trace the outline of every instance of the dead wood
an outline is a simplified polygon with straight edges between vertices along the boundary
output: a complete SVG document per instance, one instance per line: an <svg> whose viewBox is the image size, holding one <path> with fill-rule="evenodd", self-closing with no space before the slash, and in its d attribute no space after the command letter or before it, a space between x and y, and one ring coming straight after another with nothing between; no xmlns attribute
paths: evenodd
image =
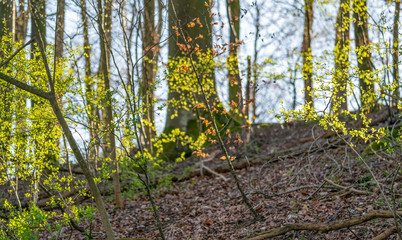
<svg viewBox="0 0 402 240"><path fill-rule="evenodd" d="M298 224L291 224L283 227L275 228L265 232L259 234L253 237L242 239L245 240L260 240L277 236L279 236L291 231L302 230L317 231L321 233L337 230L354 226L371 220L377 218L392 218L394 214L390 211L380 211L374 210L364 215L347 220L334 222L335 223L321 224L306 223ZM397 211L395 215L402 216L402 211Z"/></svg>
<svg viewBox="0 0 402 240"><path fill-rule="evenodd" d="M319 189L324 188L335 189L338 187L327 185L318 185L314 184L312 185L306 185L298 187L285 191L277 193L270 194L266 194L264 191L260 190L254 191L250 193L248 193L252 195L257 194L263 195L266 198L278 197L279 196L284 195L301 190L311 188L315 188Z"/></svg>
<svg viewBox="0 0 402 240"><path fill-rule="evenodd" d="M389 236L390 236L397 231L396 227L392 227L388 229L384 231L384 232L377 236L371 239L374 240L384 240L389 238Z"/></svg>
<svg viewBox="0 0 402 240"><path fill-rule="evenodd" d="M352 187L347 187L337 184L330 180L326 178L325 177L325 181L330 184L334 186L342 189L345 190L359 194L367 195L371 194L369 192L356 189Z"/></svg>

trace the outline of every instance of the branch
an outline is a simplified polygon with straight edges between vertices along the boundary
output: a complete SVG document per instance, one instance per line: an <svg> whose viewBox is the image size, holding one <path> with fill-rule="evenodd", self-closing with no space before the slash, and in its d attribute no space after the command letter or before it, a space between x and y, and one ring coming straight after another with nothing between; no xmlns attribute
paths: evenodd
<svg viewBox="0 0 402 240"><path fill-rule="evenodd" d="M282 235L288 232L298 230L304 230L317 231L322 233L325 232L337 230L357 225L371 220L377 218L392 218L394 214L390 211L379 211L375 210L370 212L365 215L353 218L349 220L343 221L338 221L333 223L327 224L313 224L309 223L295 224L291 224L283 227L275 228L271 230L262 233L256 236L250 238L246 238L242 240L260 240L273 237ZM398 211L395 213L399 216L402 216L402 211Z"/></svg>
<svg viewBox="0 0 402 240"><path fill-rule="evenodd" d="M377 236L370 240L384 240L390 238L388 237L392 235L392 234L397 232L397 231L396 227L392 227L388 229L384 231L384 232Z"/></svg>
<svg viewBox="0 0 402 240"><path fill-rule="evenodd" d="M19 52L27 46L34 42L36 40L32 39L26 43L18 49L8 58L3 62L0 64L0 68L7 64L10 60L16 56Z"/></svg>
<svg viewBox="0 0 402 240"><path fill-rule="evenodd" d="M366 191L364 191L358 190L352 187L348 187L342 186L338 184L337 184L330 180L326 178L325 177L325 181L330 184L336 187L341 188L341 189L350 191L358 194L369 195L370 193Z"/></svg>
<svg viewBox="0 0 402 240"><path fill-rule="evenodd" d="M392 95L384 91L381 91L381 93L392 98L396 100L402 101L402 98Z"/></svg>
<svg viewBox="0 0 402 240"><path fill-rule="evenodd" d="M43 91L36 87L32 86L31 86L16 79L5 74L0 72L0 79L1 79L21 89L40 97L48 100L51 98L51 94L47 92Z"/></svg>

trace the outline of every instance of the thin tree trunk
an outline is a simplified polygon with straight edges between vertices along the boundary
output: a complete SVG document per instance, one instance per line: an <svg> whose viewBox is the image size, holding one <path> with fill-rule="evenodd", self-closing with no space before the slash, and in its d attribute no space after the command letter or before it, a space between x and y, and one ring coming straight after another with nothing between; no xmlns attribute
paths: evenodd
<svg viewBox="0 0 402 240"><path fill-rule="evenodd" d="M347 102L347 84L349 77L349 70L350 62L349 64L350 40L349 34L350 28L349 29L350 11L350 0L341 0L338 12L336 26L335 53L335 73L333 77L334 79L334 89L335 95L332 100L332 106L334 112L335 110L339 113L346 111L348 107Z"/></svg>
<svg viewBox="0 0 402 240"><path fill-rule="evenodd" d="M31 3L31 37L37 41L38 45L43 44L43 48L46 48L46 0L29 0ZM32 192L33 200L33 204L36 204L38 200L39 183L40 179L41 171L40 169L35 168L33 172L33 179L34 183ZM39 107L35 101L31 99L31 112L35 112L35 108ZM32 48L31 59L35 58L33 52L37 51L37 47L32 43ZM35 79L36 78L31 78L31 85L35 86L38 84ZM37 160L39 158L38 151L37 147L35 147L34 153ZM39 145L35 140L34 142L35 146ZM39 57L36 57L36 61L40 59Z"/></svg>
<svg viewBox="0 0 402 240"><path fill-rule="evenodd" d="M102 7L102 1L98 0L98 23L101 47L100 70L99 72L103 80L104 89L106 98L103 102L104 109L101 116L104 127L103 148L106 159L110 159L111 163L115 198L115 202L117 206L122 208L124 204L121 194L119 174L119 166L116 154L115 132L113 124L113 118L112 99L110 75L110 62L111 40L111 34L112 24L111 17L113 0L105 0L103 10Z"/></svg>
<svg viewBox="0 0 402 240"><path fill-rule="evenodd" d="M375 89L373 75L373 68L371 60L371 49L370 42L368 34L368 29L367 0L354 0L354 25L355 39L357 55L357 64L359 72L360 99L361 103L361 107L368 110L375 101Z"/></svg>
<svg viewBox="0 0 402 240"><path fill-rule="evenodd" d="M144 4L142 40L142 49L144 57L142 63L142 72L141 95L143 103L143 120L145 120L144 128L146 136L145 136L148 149L152 154L152 140L156 134L154 126L154 88L157 68L157 64L160 47L159 47L161 23L162 19L160 15L158 20L159 21L158 30L155 25L155 0L144 0ZM161 15L161 6L157 12ZM158 1L158 6L160 6L162 1Z"/></svg>
<svg viewBox="0 0 402 240"><path fill-rule="evenodd" d="M251 58L249 55L247 58L247 81L246 86L245 107L244 116L247 121L247 134L245 139L245 143L248 144L250 142L251 132L251 128L249 119L250 111L250 104L251 82Z"/></svg>
<svg viewBox="0 0 402 240"><path fill-rule="evenodd" d="M260 13L260 9L256 1L255 0L256 4L256 10L255 29L256 27L254 42L254 46L253 67L253 82L251 91L252 107L252 123L255 123L256 117L257 119L256 106L256 98L258 82L258 66L257 62L258 58L258 41L260 33L260 18L261 14Z"/></svg>
<svg viewBox="0 0 402 240"><path fill-rule="evenodd" d="M15 122L16 142L20 143L18 147L18 152L14 153L15 155L19 154L20 157L17 159L21 162L24 162L26 157L26 151L28 143L28 139L25 133L26 133L28 128L27 123L28 113L26 103L27 105L27 100L26 96L22 94L17 94L13 100L16 105L19 106L18 109L13 109L13 111ZM27 32L27 28L29 15L29 11L25 9L25 0L18 1L18 8L15 0L12 0L13 4L13 17L12 15L13 23L13 37L15 42L22 44L25 40ZM19 183L19 173L20 171L19 162L15 162L15 186L16 196L18 199ZM28 10L30 6L28 1Z"/></svg>
<svg viewBox="0 0 402 240"><path fill-rule="evenodd" d="M55 37L55 56L56 64L63 55L64 35L65 15L65 0L58 0L57 3L57 16L56 24L57 22Z"/></svg>
<svg viewBox="0 0 402 240"><path fill-rule="evenodd" d="M302 70L304 82L305 100L306 105L310 105L310 107L314 107L314 100L312 95L313 85L312 79L313 67L311 48L312 31L313 19L313 10L314 0L304 0L305 4L304 8L305 12L303 39L302 49L303 65Z"/></svg>
<svg viewBox="0 0 402 240"><path fill-rule="evenodd" d="M93 171L96 172L97 168L97 160L99 156L100 146L100 142L98 134L100 116L98 107L95 103L96 99L96 92L95 87L97 78L92 78L91 63L91 46L89 40L89 31L87 13L86 0L81 0L81 14L83 29L84 47L85 69L85 94L86 102L88 109L88 121L90 137L89 155L88 160Z"/></svg>
<svg viewBox="0 0 402 240"><path fill-rule="evenodd" d="M396 0L395 5L394 21L393 32L393 47L392 45L393 51L392 53L393 57L393 81L395 89L393 93L393 95L399 98L400 96L399 85L400 87L399 80L399 22L400 0ZM392 100L392 106L396 106L398 105L398 101L394 97Z"/></svg>
<svg viewBox="0 0 402 240"><path fill-rule="evenodd" d="M64 38L65 16L65 0L58 0L57 3L56 23L55 36L55 51L54 58L55 56L54 63L54 74L57 69L58 69L60 61L60 60L63 56L64 42ZM55 141L55 146L51 154L54 156L60 155L61 150L60 143L63 137L62 135L60 138ZM56 94L59 102L62 103L62 99L64 94L64 92L57 92ZM62 81L62 79L58 79L58 81Z"/></svg>

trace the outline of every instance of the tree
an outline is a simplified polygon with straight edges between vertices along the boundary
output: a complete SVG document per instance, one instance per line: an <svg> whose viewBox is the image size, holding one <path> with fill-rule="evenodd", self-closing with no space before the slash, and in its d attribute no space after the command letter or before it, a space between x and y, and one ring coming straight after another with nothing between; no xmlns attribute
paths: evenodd
<svg viewBox="0 0 402 240"><path fill-rule="evenodd" d="M36 1L31 1L31 38L35 39L36 43L31 45L31 59L39 60L40 59L39 55L35 54L38 45L43 45L43 49L47 47L46 38L46 0L38 0ZM39 184L40 179L41 175L41 168L35 168L33 177L34 179L33 194L33 203L36 204L38 200ZM35 100L31 99L31 107L30 111L34 113L38 113L41 112L36 110L41 107ZM37 78L33 77L31 80L31 85L36 86L41 85ZM38 151L35 151L36 158L38 159L43 156L39 156ZM34 143L36 146L38 149L38 141L34 139ZM44 125L49 125L52 123L47 123ZM32 113L31 116L35 116Z"/></svg>
<svg viewBox="0 0 402 240"><path fill-rule="evenodd" d="M85 97L86 103L88 110L88 120L90 140L89 155L88 160L90 163L90 165L95 172L97 168L97 160L99 156L100 146L100 142L99 137L97 133L99 128L100 115L98 106L95 104L96 98L96 94L95 85L97 85L97 78L92 77L91 62L91 46L89 40L89 28L88 24L87 13L86 0L80 0L81 16L83 28L83 40L85 64Z"/></svg>
<svg viewBox="0 0 402 240"><path fill-rule="evenodd" d="M254 46L254 50L252 68L252 77L253 75L252 85L250 91L250 96L252 103L251 102L252 112L252 121L254 124L257 117L256 106L256 103L257 90L258 82L258 62L257 64L258 58L258 40L260 35L261 21L261 12L260 5L255 0L256 12L254 22L255 29Z"/></svg>
<svg viewBox="0 0 402 240"><path fill-rule="evenodd" d="M184 57L189 53L185 53L182 47L187 45L187 40L191 40L191 44L198 47L201 51L206 52L212 48L212 35L210 30L212 18L204 1L194 0L168 0L169 26L169 57L171 60L176 57ZM192 130L190 126L196 126L195 122L196 122L193 112L187 108L173 106L172 102L176 101L180 101L180 93L177 91L175 79L169 82L168 102L167 113L165 128L165 132L168 132L175 128L179 128L180 130L195 136L198 134L198 130ZM178 28L183 29L185 36L184 36L179 32ZM212 73L209 77L213 77ZM173 118L176 114L177 118Z"/></svg>
<svg viewBox="0 0 402 240"><path fill-rule="evenodd" d="M5 35L15 31L15 0L11 0L13 1L0 1L0 20L1 18L0 27L0 39Z"/></svg>
<svg viewBox="0 0 402 240"><path fill-rule="evenodd" d="M160 47L159 47L162 25L162 0L157 1L159 7L158 14L158 25L155 27L155 0L144 0L144 4L142 38L142 49L143 53L142 70L141 95L143 108L143 116L144 125L148 149L152 152L153 149L152 144L152 139L155 138L156 134L154 126L154 88L157 70L157 64L159 56Z"/></svg>
<svg viewBox="0 0 402 240"><path fill-rule="evenodd" d="M105 159L111 159L112 174L116 205L123 208L124 204L121 194L119 174L119 166L116 154L115 129L113 118L112 97L110 75L110 58L111 44L112 36L111 38L112 22L112 10L113 0L98 0L98 29L100 38L101 56L100 55L99 73L103 81L103 86L105 93L105 98L102 103L103 107L101 118L103 125L104 132L103 139L103 148Z"/></svg>
<svg viewBox="0 0 402 240"><path fill-rule="evenodd" d="M99 190L89 169L88 165L83 156L62 113L62 111L57 100L55 85L55 81L53 81L47 61L43 46L43 43L39 42L38 45L42 59L45 66L46 72L48 91L44 91L40 88L33 85L30 85L1 72L0 73L0 79L16 87L42 99L48 102L62 129L79 164L88 183L100 214L101 220L106 232L108 240L113 240L115 239L113 230L110 223L109 218L107 213ZM45 81L45 78L40 80Z"/></svg>
<svg viewBox="0 0 402 240"><path fill-rule="evenodd" d="M239 0L227 0L227 12L229 24L230 39L229 46L228 67L229 71L228 75L229 89L229 104L231 113L234 118L239 120L238 117L240 116L242 109L242 84L240 74L239 64L238 59L238 45L240 42L239 38L240 32L240 4Z"/></svg>
<svg viewBox="0 0 402 240"><path fill-rule="evenodd" d="M350 64L349 60L350 44L349 35L350 27L349 29L350 11L350 0L342 0L339 7L336 24L335 51L335 73L333 77L334 79L334 95L332 99L332 108L339 112L346 111L348 107L347 100L347 84L349 77L349 68Z"/></svg>
<svg viewBox="0 0 402 240"><path fill-rule="evenodd" d="M13 86L10 84L3 83L0 84L0 155L4 155L9 149L9 143L5 141L1 141L2 139L6 139L2 135L7 136L11 131L12 126L11 121L13 114L11 110L11 103L13 100L12 98L13 94L11 94ZM8 37L10 33L15 31L15 20L14 16L15 11L13 11L15 6L15 1L0 1L0 41L3 41L3 36ZM2 49L0 52L0 56L3 56L5 54Z"/></svg>
<svg viewBox="0 0 402 240"><path fill-rule="evenodd" d="M399 15L400 7L400 0L396 0L395 3L394 21L393 28L393 44L392 48L393 64L393 81L395 89L393 93L393 95L397 97L398 98L400 97L400 93L399 88L400 87L399 80L399 19L400 13ZM398 105L398 100L393 98L392 103L393 107Z"/></svg>
<svg viewBox="0 0 402 240"><path fill-rule="evenodd" d="M313 10L314 0L304 0L305 5L304 6L304 25L303 38L302 49L303 65L302 70L304 82L305 101L306 105L310 105L310 107L314 107L314 102L312 90L313 90L313 82L312 80L313 66L311 48L312 33L313 17Z"/></svg>
<svg viewBox="0 0 402 240"><path fill-rule="evenodd" d="M368 106L375 102L375 89L373 75L373 67L371 57L371 46L368 33L368 23L367 4L367 0L354 0L354 5L353 9L354 13L354 28L357 60L358 72L359 76L360 98L361 109L371 108Z"/></svg>
<svg viewBox="0 0 402 240"><path fill-rule="evenodd" d="M56 64L57 64L59 60L63 55L64 39L64 35L65 15L65 0L58 0L57 3L56 23L55 42L55 52Z"/></svg>
<svg viewBox="0 0 402 240"><path fill-rule="evenodd" d="M29 16L29 11L25 9L25 0L19 0L18 3L18 11L17 13L17 8L15 7L16 22L14 23L16 24L15 29L15 41L17 42L21 42L19 41L25 42L27 31L27 27ZM30 1L28 1L28 9L30 9Z"/></svg>

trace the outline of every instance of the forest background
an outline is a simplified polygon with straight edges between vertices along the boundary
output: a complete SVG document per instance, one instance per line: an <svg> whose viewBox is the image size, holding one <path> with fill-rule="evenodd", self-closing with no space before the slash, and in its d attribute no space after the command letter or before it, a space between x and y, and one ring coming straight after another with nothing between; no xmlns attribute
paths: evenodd
<svg viewBox="0 0 402 240"><path fill-rule="evenodd" d="M394 218L393 233L400 233L400 200L393 184L400 179L400 161L396 160L400 149L399 116L400 102L399 79L399 2L352 0L330 1L245 1L155 0L133 1L115 0L31 1L1 0L0 5L1 30L0 81L0 137L1 183L6 189L1 201L3 217L1 221L0 236L5 239L38 238L41 231L59 234L64 225L71 225L91 239L91 229L81 229L76 222L94 218L94 212L98 211L107 239L115 239L99 185L109 185L114 195L113 204L122 209L125 205L121 190L132 189L147 194L160 236L165 239L162 223L152 193L156 189L169 185L177 177L167 173L179 163L192 156L202 161L212 156L226 161L233 183L255 221L261 220L237 176L234 166L239 159L235 149L248 149L254 132L264 123L304 121L317 123L323 130L328 130L341 139L348 135L347 146L356 150L356 141L363 141L374 152L380 149L392 156L391 187L389 191L377 181L370 167L358 153L356 159L368 168L388 211L372 216ZM390 121L384 126L373 127L370 113L388 109ZM92 196L94 207L78 204L77 197ZM219 156L207 150L215 146L219 149ZM49 219L58 219L57 224L49 224ZM44 211L45 206L58 210ZM209 168L214 175L223 176Z"/></svg>

